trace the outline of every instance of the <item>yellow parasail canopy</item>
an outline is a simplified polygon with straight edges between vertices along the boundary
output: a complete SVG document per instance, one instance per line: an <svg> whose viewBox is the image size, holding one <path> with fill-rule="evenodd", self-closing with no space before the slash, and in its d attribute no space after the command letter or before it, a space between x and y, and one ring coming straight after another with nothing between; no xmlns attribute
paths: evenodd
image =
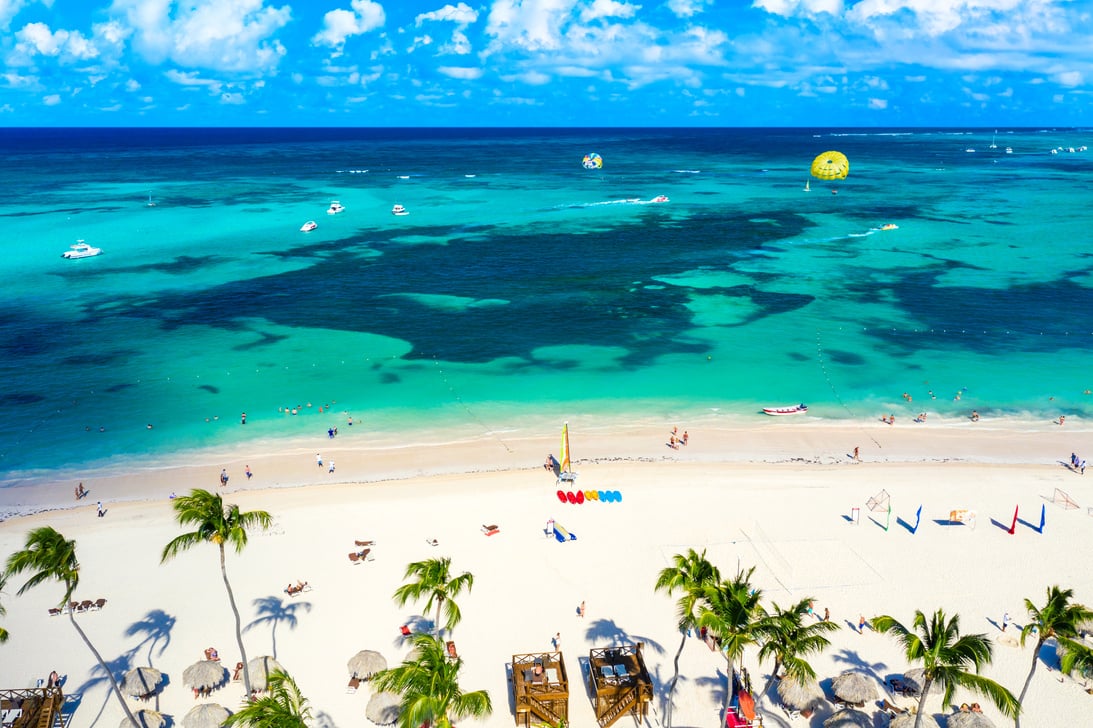
<svg viewBox="0 0 1093 728"><path fill-rule="evenodd" d="M826 151L816 157L813 161L811 167L811 174L818 179L828 181L845 179L849 172L849 161L845 155L836 151Z"/></svg>

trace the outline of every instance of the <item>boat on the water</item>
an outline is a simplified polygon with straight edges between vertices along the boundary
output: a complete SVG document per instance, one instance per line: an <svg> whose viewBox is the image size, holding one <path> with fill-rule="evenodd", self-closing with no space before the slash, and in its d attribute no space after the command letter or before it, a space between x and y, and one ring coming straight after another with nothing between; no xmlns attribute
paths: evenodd
<svg viewBox="0 0 1093 728"><path fill-rule="evenodd" d="M665 203L669 202L669 198L664 195L658 195L651 200L652 203Z"/></svg>
<svg viewBox="0 0 1093 728"><path fill-rule="evenodd" d="M93 247L81 239L75 244L71 245L69 250L62 253L62 257L66 259L76 259L97 256L103 252L100 248Z"/></svg>
<svg viewBox="0 0 1093 728"><path fill-rule="evenodd" d="M301 225L300 231L305 232L309 232L314 230L318 227L316 222L310 220Z"/></svg>
<svg viewBox="0 0 1093 728"><path fill-rule="evenodd" d="M402 204L395 204L392 209L392 214L398 216L404 216L409 214L409 213Z"/></svg>
<svg viewBox="0 0 1093 728"><path fill-rule="evenodd" d="M343 205L338 201L336 200L331 202L330 206L326 212L331 215L337 214L343 212L345 209Z"/></svg>
<svg viewBox="0 0 1093 728"><path fill-rule="evenodd" d="M883 231L893 230L898 229L898 225L892 223L883 224L879 229Z"/></svg>
<svg viewBox="0 0 1093 728"><path fill-rule="evenodd" d="M763 408L763 412L768 415L774 416L793 415L807 412L807 406L802 403L794 406Z"/></svg>

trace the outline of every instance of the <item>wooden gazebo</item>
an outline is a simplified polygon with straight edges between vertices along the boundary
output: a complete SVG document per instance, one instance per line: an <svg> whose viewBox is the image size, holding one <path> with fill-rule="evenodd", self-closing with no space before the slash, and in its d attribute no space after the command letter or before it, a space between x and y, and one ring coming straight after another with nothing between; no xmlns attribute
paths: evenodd
<svg viewBox="0 0 1093 728"><path fill-rule="evenodd" d="M11 728L63 728L64 722L61 710L64 703L64 698L60 687L13 689L0 689L0 719L5 727L10 724Z"/></svg>
<svg viewBox="0 0 1093 728"><path fill-rule="evenodd" d="M561 722L568 725L568 680L563 658L561 652L514 655L512 659L512 684L516 725L525 728L542 723L558 726Z"/></svg>
<svg viewBox="0 0 1093 728"><path fill-rule="evenodd" d="M591 649L589 664L589 686L595 702L594 709L600 728L607 728L628 712L632 713L640 724L645 719L649 704L653 698L653 686L642 656L642 644Z"/></svg>

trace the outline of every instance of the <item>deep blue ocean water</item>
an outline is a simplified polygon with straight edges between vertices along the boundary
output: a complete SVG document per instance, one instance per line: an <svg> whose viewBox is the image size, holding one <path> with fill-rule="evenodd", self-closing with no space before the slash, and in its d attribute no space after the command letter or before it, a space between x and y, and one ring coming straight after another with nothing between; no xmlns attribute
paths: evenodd
<svg viewBox="0 0 1093 728"><path fill-rule="evenodd" d="M455 426L489 429L522 417L754 415L761 405L807 402L814 418L873 418L883 411L961 419L970 411L1016 418L1082 417L1091 411L1093 328L1093 156L1090 130L574 129L570 130L168 129L6 129L0 132L0 202L3 288L0 315L0 482L7 483L259 439L296 437L356 418L355 433ZM831 148L849 156L851 175L836 184L809 179L810 161ZM106 251L95 259L63 260L60 254L79 238ZM606 161L602 170L585 170L581 158L594 150ZM337 216L325 213L333 199L347 208ZM411 211L405 218L390 214L396 202Z"/></svg>

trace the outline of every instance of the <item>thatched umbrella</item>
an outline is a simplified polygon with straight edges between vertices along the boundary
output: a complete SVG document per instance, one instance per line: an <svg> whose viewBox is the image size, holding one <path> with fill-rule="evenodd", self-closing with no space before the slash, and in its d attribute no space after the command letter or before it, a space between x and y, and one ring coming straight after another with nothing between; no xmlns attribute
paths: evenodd
<svg viewBox="0 0 1093 728"><path fill-rule="evenodd" d="M824 728L873 728L873 720L869 715L861 711L853 709L843 709L826 719L823 724Z"/></svg>
<svg viewBox="0 0 1093 728"><path fill-rule="evenodd" d="M162 674L159 670L149 667L137 667L126 672L123 679L122 690L131 697L142 697L153 694L162 680Z"/></svg>
<svg viewBox="0 0 1093 728"><path fill-rule="evenodd" d="M878 697L876 682L865 674L848 670L832 680L832 690L836 697L848 703L863 704Z"/></svg>
<svg viewBox="0 0 1093 728"><path fill-rule="evenodd" d="M275 671L284 669L276 659L270 656L261 656L250 660L247 665L251 681L252 689L259 690L265 690L267 687L269 674Z"/></svg>
<svg viewBox="0 0 1093 728"><path fill-rule="evenodd" d="M389 692L379 692L372 695L365 708L365 715L370 721L378 725L392 725L398 720L401 710L400 705L401 699L399 695Z"/></svg>
<svg viewBox="0 0 1093 728"><path fill-rule="evenodd" d="M777 692L783 704L790 709L801 711L812 709L818 704L825 700L825 696L818 682L814 679L806 679L803 683L791 677L785 677L777 684Z"/></svg>
<svg viewBox="0 0 1093 728"><path fill-rule="evenodd" d="M917 694L921 694L925 681L925 668L913 668L905 673L903 677L903 682L906 689ZM941 692L942 687L940 682L935 680L931 685L930 694L936 694Z"/></svg>
<svg viewBox="0 0 1093 728"><path fill-rule="evenodd" d="M186 728L220 728L232 713L224 707L215 703L205 703L194 706L182 719L182 725Z"/></svg>
<svg viewBox="0 0 1093 728"><path fill-rule="evenodd" d="M370 650L362 650L350 659L347 664L348 670L351 676L363 679L370 679L375 673L387 668L387 660L378 652Z"/></svg>
<svg viewBox="0 0 1093 728"><path fill-rule="evenodd" d="M206 691L221 685L228 679L227 671L219 661L201 660L186 668L183 673L183 681L184 685L196 690Z"/></svg>
<svg viewBox="0 0 1093 728"><path fill-rule="evenodd" d="M165 725L166 720L162 714L156 711L150 710L139 710L134 713L137 723L138 728L161 728ZM119 723L119 728L134 728L132 723L127 716Z"/></svg>
<svg viewBox="0 0 1093 728"><path fill-rule="evenodd" d="M915 724L918 717L917 714L908 712L895 717L889 724L888 728L915 728ZM922 715L921 728L939 728L939 723L929 714L925 713Z"/></svg>
<svg viewBox="0 0 1093 728"><path fill-rule="evenodd" d="M995 728L995 724L982 713L974 712L958 712L948 716L947 723L948 728Z"/></svg>

